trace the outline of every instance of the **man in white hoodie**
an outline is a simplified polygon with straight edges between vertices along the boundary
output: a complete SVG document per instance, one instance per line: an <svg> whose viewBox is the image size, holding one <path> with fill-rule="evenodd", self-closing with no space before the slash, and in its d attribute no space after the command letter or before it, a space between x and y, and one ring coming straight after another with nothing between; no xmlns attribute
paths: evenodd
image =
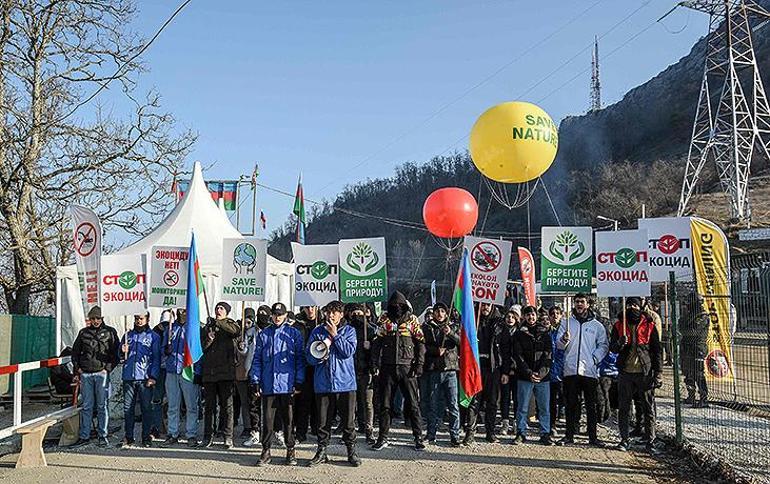
<svg viewBox="0 0 770 484"><path fill-rule="evenodd" d="M566 323L561 325L557 334L556 348L564 350L563 389L566 399L565 411L567 423L565 437L558 441L557 445L574 444L574 437L578 432L581 413L581 394L586 407L589 442L591 446L604 447L604 443L597 437L597 388L599 376L598 367L608 352L608 341L606 329L597 319L589 307L589 299L586 294L578 293L573 298L573 311Z"/></svg>

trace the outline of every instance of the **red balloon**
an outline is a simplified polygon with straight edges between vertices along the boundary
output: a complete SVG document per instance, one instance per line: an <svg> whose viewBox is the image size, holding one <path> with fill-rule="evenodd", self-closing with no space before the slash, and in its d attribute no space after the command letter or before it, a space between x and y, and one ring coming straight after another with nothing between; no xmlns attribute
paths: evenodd
<svg viewBox="0 0 770 484"><path fill-rule="evenodd" d="M423 219L429 231L435 236L445 238L452 238L463 237L472 231L478 221L478 205L472 194L462 188L452 187L437 189L427 197L423 207Z"/></svg>

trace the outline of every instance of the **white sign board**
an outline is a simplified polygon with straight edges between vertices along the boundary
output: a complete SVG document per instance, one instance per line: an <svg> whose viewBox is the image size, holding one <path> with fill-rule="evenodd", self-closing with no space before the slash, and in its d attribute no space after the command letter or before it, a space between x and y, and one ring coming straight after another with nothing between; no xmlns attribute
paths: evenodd
<svg viewBox="0 0 770 484"><path fill-rule="evenodd" d="M71 205L69 209L72 217L73 227L73 239L74 251L82 297L85 313L100 300L99 294L100 286L100 265L102 254L102 229L97 215L90 209L76 205Z"/></svg>
<svg viewBox="0 0 770 484"><path fill-rule="evenodd" d="M512 242L508 241L481 238L466 236L464 240L464 247L468 250L471 269L471 281L473 301L501 305L505 303L506 284L511 256Z"/></svg>
<svg viewBox="0 0 770 484"><path fill-rule="evenodd" d="M265 302L267 244L265 240L254 237L223 239L222 275L222 299L232 301L244 301Z"/></svg>
<svg viewBox="0 0 770 484"><path fill-rule="evenodd" d="M639 229L647 229L649 241L648 248L649 252L650 274L651 282L665 282L669 281L671 270L675 273L676 280L680 282L692 282L693 272L690 217L669 217L667 218L646 218L638 220Z"/></svg>
<svg viewBox="0 0 770 484"><path fill-rule="evenodd" d="M738 236L740 241L770 240L770 228L754 228L752 229L743 229L738 231Z"/></svg>
<svg viewBox="0 0 770 484"><path fill-rule="evenodd" d="M339 241L338 248L340 267L340 300L345 303L352 302L360 303L374 301L381 301L387 299L387 279L386 242L384 238L369 238L367 239L343 239Z"/></svg>
<svg viewBox="0 0 770 484"><path fill-rule="evenodd" d="M291 245L294 259L295 271L295 305L302 306L322 306L338 299L339 279L338 248L336 244L324 245L303 245L292 241Z"/></svg>
<svg viewBox="0 0 770 484"><path fill-rule="evenodd" d="M189 247L177 246L154 246L151 251L150 268L150 282L148 290L148 306L159 308L169 308L184 307L186 303L186 294L188 278L189 256Z"/></svg>
<svg viewBox="0 0 770 484"><path fill-rule="evenodd" d="M103 316L129 316L145 313L147 309L146 298L146 284L147 280L145 255L137 254L129 255L109 255L101 257L101 307Z"/></svg>
<svg viewBox="0 0 770 484"><path fill-rule="evenodd" d="M649 274L648 239L647 230L629 230L625 231L596 232L596 257L597 295L603 297L649 296L651 288Z"/></svg>

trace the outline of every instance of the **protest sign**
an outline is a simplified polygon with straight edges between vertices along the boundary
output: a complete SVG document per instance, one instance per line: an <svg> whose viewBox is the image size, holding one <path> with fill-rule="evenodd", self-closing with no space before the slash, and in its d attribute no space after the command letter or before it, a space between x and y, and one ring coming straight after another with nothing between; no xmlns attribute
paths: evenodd
<svg viewBox="0 0 770 484"><path fill-rule="evenodd" d="M139 254L132 254L128 255L109 255L101 257L101 307L103 316L130 316L138 314L143 314L147 311L146 296L146 286L147 280L145 255Z"/></svg>
<svg viewBox="0 0 770 484"><path fill-rule="evenodd" d="M233 301L244 301L265 302L267 244L265 240L254 237L223 239L222 273L222 299Z"/></svg>
<svg viewBox="0 0 770 484"><path fill-rule="evenodd" d="M292 241L291 245L294 258L295 272L295 305L302 306L321 306L338 299L339 279L338 248L336 244L322 245L304 245Z"/></svg>
<svg viewBox="0 0 770 484"><path fill-rule="evenodd" d="M677 282L689 282L693 280L693 254L691 240L691 219L687 217L669 217L665 218L644 218L638 220L639 229L646 229L648 233L649 243L650 278L652 282L669 282L669 272L674 271Z"/></svg>
<svg viewBox="0 0 770 484"><path fill-rule="evenodd" d="M541 292L546 293L563 292L576 293L581 292L590 293L592 288L593 232L592 227L542 227L541 236Z"/></svg>
<svg viewBox="0 0 770 484"><path fill-rule="evenodd" d="M69 209L72 218L74 251L83 305L86 312L100 301L100 268L102 253L102 229L97 215L88 208L76 205L70 205Z"/></svg>
<svg viewBox="0 0 770 484"><path fill-rule="evenodd" d="M358 302L381 301L387 297L387 274L385 238L370 238L368 239L344 239L339 241L338 246L340 274L340 299L344 302Z"/></svg>
<svg viewBox="0 0 770 484"><path fill-rule="evenodd" d="M505 301L505 296L512 246L512 242L508 241L488 239L466 236L464 240L464 247L468 250L470 262L470 275L473 297L473 301L502 305Z"/></svg>
<svg viewBox="0 0 770 484"><path fill-rule="evenodd" d="M649 275L648 240L647 230L627 230L623 231L596 232L597 296L610 297L649 296L651 288Z"/></svg>
<svg viewBox="0 0 770 484"><path fill-rule="evenodd" d="M154 246L151 251L150 270L150 281L148 295L148 306L159 308L167 308L184 307L186 303L186 297L188 270L189 247L165 246Z"/></svg>

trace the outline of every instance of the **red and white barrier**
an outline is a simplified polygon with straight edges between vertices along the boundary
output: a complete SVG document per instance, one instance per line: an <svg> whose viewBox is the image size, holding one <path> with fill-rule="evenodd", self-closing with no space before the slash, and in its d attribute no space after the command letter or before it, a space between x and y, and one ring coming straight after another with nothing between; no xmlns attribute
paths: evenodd
<svg viewBox="0 0 770 484"><path fill-rule="evenodd" d="M48 414L43 416L32 419L22 422L22 378L23 372L43 368L49 368L68 363L71 361L71 357L55 357L48 359L9 365L0 366L0 375L13 375L14 388L13 389L13 425L0 430L0 440L10 436L20 427L40 421L48 417Z"/></svg>

